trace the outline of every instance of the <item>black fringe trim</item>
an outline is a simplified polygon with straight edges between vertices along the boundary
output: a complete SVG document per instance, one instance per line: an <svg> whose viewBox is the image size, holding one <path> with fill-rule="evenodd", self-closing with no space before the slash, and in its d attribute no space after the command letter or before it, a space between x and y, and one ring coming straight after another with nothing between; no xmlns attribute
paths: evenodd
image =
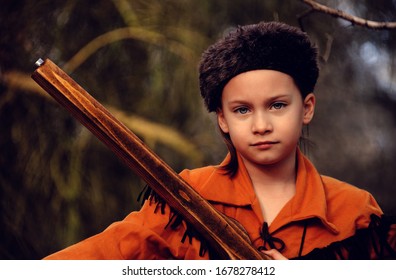
<svg viewBox="0 0 396 280"><path fill-rule="evenodd" d="M146 185L138 196L137 200L143 205L146 200L148 200L150 204L155 203L156 205L154 213L158 213L159 209L161 215L165 214L166 201L157 194L153 189ZM193 238L196 238L200 243L199 257L203 257L208 250L208 245L205 239L202 238L190 224L186 222L187 226L180 243L185 243L187 239L190 245L192 242ZM177 230L184 220L183 216L181 215L172 208L171 209L171 216L165 228L169 228L173 230ZM212 256L211 252L208 253Z"/></svg>
<svg viewBox="0 0 396 280"><path fill-rule="evenodd" d="M389 233L395 235L396 232L389 232L396 229L391 229L391 225L396 225L396 216L381 216L371 215L371 220L369 228L357 230L355 235L344 240L332 243L324 248L318 248L304 256L296 258L294 259L313 260L343 260L347 259L352 260L366 260L370 259L373 251L378 259L383 260L388 259L392 260L396 259L396 248L392 248L388 241L388 237Z"/></svg>

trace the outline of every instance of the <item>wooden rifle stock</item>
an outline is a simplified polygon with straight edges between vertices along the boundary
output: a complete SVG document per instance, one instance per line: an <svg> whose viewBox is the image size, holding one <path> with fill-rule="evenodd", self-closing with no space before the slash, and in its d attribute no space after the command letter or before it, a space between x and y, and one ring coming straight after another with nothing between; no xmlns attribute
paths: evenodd
<svg viewBox="0 0 396 280"><path fill-rule="evenodd" d="M40 60L36 63L38 67L31 76L36 82L107 146L133 170L162 198L178 213L183 216L186 222L192 225L195 229L208 243L220 259L270 259L265 255L260 253L252 246L246 232L235 222L229 219L219 212L207 201L203 198L185 181L150 149L131 131L119 121L103 106L62 70L47 58L45 61Z"/></svg>

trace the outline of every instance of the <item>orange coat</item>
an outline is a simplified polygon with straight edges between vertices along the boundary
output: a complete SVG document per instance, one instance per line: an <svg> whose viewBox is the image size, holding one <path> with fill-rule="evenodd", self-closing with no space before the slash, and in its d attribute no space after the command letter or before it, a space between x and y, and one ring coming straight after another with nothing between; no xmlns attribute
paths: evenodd
<svg viewBox="0 0 396 280"><path fill-rule="evenodd" d="M240 222L247 231L254 246L258 248L266 243L267 249L271 241L278 250L284 244L282 254L288 258L294 258L300 255L304 255L316 248L322 248L333 242L345 239L355 234L355 230L368 227L371 214L381 215L382 211L371 194L366 191L329 177L320 175L313 165L299 150L297 156L297 175L295 196L284 206L267 230L263 229L264 222L258 201L246 169L242 162L239 158L239 169L235 177L231 179L220 171L217 166L210 166L192 170L184 170L180 175L189 183L205 198L211 202L218 210ZM147 200L140 211L132 212L122 221L114 223L102 232L96 235L47 257L47 259L209 259L208 251L200 257L201 243L198 238L185 235L187 229L184 220L175 230L167 225L172 213L166 204L163 213L154 201ZM222 165L229 159L227 157Z"/></svg>

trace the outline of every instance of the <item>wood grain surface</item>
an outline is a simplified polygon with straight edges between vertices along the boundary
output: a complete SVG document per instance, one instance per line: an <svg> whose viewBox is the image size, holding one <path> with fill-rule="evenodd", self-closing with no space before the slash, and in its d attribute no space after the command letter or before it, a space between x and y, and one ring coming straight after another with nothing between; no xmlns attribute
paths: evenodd
<svg viewBox="0 0 396 280"><path fill-rule="evenodd" d="M105 144L135 172L161 197L194 228L204 238L220 259L268 259L268 257L260 253L252 246L246 233L238 223L229 219L219 212L207 201L203 198L168 165L131 131L119 121L103 106L54 63L47 58L36 70L31 76L37 83Z"/></svg>

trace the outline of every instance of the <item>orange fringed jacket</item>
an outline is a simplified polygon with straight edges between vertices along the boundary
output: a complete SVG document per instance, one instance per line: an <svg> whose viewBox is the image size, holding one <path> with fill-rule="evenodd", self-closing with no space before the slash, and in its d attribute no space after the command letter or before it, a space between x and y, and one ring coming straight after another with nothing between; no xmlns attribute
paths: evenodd
<svg viewBox="0 0 396 280"><path fill-rule="evenodd" d="M239 159L239 169L235 177L230 178L215 165L181 172L181 176L217 209L226 215L239 221L249 234L252 244L257 248L277 248L286 258L295 258L306 254L317 248L322 248L334 242L342 240L354 235L356 230L369 227L371 213L381 217L382 212L374 198L368 192L332 178L320 175L313 165L299 150L297 156L297 175L295 196L285 205L269 227L263 219L259 204L246 169L241 159ZM210 259L209 251L204 249L204 244L188 227L184 221L175 222L174 214L167 205L156 200L153 196L144 203L140 211L130 213L123 221L115 222L102 232L96 235L49 256L45 259ZM224 165L228 158L220 165Z"/></svg>

